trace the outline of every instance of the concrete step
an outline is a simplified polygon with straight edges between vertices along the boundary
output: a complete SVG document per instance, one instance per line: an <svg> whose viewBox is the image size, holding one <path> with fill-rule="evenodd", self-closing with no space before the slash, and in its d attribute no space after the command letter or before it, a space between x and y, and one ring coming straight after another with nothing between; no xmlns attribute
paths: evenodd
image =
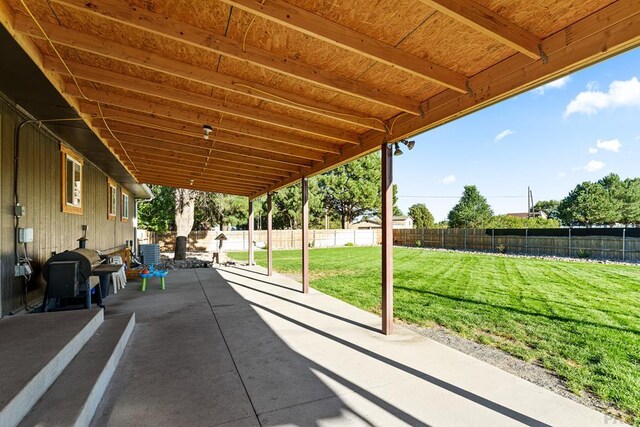
<svg viewBox="0 0 640 427"><path fill-rule="evenodd" d="M109 382L116 368L135 325L135 313L109 316L50 388L21 422L20 427L30 426L48 427L59 426L87 426L91 420Z"/></svg>
<svg viewBox="0 0 640 427"><path fill-rule="evenodd" d="M15 427L42 396L89 340L104 320L102 309L92 309L62 312L27 314L0 320L0 385L0 427Z"/></svg>

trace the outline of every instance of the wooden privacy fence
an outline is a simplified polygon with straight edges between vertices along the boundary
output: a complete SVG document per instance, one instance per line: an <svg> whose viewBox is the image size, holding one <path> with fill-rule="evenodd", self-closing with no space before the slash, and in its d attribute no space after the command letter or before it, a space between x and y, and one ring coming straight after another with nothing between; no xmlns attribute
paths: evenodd
<svg viewBox="0 0 640 427"><path fill-rule="evenodd" d="M605 229L595 228L563 228L559 229L394 229L394 244L401 246L436 248L533 255L568 257L585 257L599 259L633 262L640 262L640 228L609 228Z"/></svg>
<svg viewBox="0 0 640 427"><path fill-rule="evenodd" d="M323 230L309 230L309 242L312 247L332 247L349 245L364 246L377 245L381 243L381 229L363 230L347 230L337 229ZM219 235L221 231L193 231L188 238L188 251L213 251L218 249L218 243L214 238ZM273 230L272 239L272 245L274 250L285 249L300 249L302 245L302 237L301 230ZM162 251L174 251L175 233L159 235L145 230L138 230L138 237L139 243L159 243ZM229 239L223 242L223 251L240 251L248 249L248 231L224 231L225 236ZM253 239L257 247L261 247L267 243L267 230L254 230Z"/></svg>

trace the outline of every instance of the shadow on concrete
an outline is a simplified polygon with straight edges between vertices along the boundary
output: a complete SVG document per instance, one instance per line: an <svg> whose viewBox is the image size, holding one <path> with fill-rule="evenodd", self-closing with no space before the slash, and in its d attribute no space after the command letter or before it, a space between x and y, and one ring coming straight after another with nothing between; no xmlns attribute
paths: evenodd
<svg viewBox="0 0 640 427"><path fill-rule="evenodd" d="M258 282L277 287L293 292L302 293L302 284L299 284L300 288L298 289L288 286L277 284L272 281L262 280L255 277L261 275L268 277L266 274L262 274L242 267L235 266L234 269L245 271L252 274L247 275L238 273L234 271L228 271L229 273Z"/></svg>
<svg viewBox="0 0 640 427"><path fill-rule="evenodd" d="M331 314L251 287L227 281L215 270L211 271L209 281L199 270L197 274L214 316L258 417L262 425L320 425L322 420L343 421L344 413L349 413L368 425L380 425L376 421L357 411L345 403L317 376L315 372L323 374L397 418L412 426L427 426L427 424L326 368L292 350L260 317L253 308L258 306L239 295L228 283L231 283L281 299L327 315ZM321 412L306 408L297 411L295 406L315 405L323 400ZM358 327L367 326L353 322ZM333 315L341 321L346 319Z"/></svg>
<svg viewBox="0 0 640 427"><path fill-rule="evenodd" d="M321 310L315 307L308 305L261 290L257 288L246 285L240 283L234 282L227 280L228 283L237 286L241 287L284 301L307 309L350 324L365 329L375 332L380 332L380 329L349 319L327 311Z"/></svg>

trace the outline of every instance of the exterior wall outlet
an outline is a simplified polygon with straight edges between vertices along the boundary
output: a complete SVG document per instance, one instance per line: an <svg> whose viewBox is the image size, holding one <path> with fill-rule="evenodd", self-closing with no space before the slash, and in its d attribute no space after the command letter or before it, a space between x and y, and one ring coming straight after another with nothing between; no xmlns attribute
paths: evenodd
<svg viewBox="0 0 640 427"><path fill-rule="evenodd" d="M18 243L32 243L33 241L33 228L19 228L18 231Z"/></svg>

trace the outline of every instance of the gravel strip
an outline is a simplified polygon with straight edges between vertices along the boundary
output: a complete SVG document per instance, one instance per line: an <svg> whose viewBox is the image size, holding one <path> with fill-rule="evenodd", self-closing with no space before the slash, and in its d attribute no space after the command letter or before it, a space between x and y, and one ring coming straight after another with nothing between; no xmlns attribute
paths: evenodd
<svg viewBox="0 0 640 427"><path fill-rule="evenodd" d="M618 419L629 419L613 406L599 399L591 393L585 392L580 396L573 393L566 386L563 380L546 368L519 359L499 349L460 337L442 326L423 327L408 323L400 322L402 326L419 334L485 362L562 396Z"/></svg>

